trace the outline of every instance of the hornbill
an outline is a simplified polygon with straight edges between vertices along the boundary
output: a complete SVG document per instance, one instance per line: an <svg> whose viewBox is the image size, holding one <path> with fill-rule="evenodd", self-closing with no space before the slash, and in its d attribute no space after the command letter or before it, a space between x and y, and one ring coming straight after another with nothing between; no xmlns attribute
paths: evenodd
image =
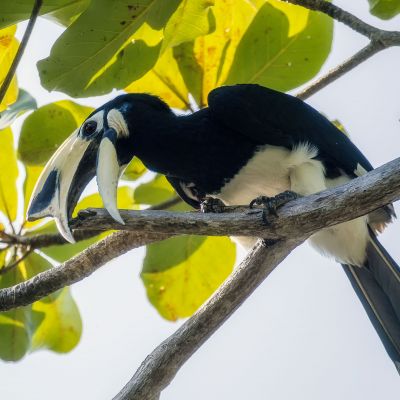
<svg viewBox="0 0 400 400"><path fill-rule="evenodd" d="M149 170L164 174L184 201L198 209L206 199L217 199L227 205L243 205L252 202L271 204L271 198L287 191L307 195L338 185L372 170L372 166L347 136L317 111L299 99L258 85L244 84L217 88L208 95L208 107L188 115L176 115L160 98L147 94L124 94L96 109L74 133L66 140L49 161L35 187L28 210L28 219L35 219L50 216L55 218L59 231L70 242L75 241L68 224L81 192L96 174L99 191L105 207L115 220L123 223L116 205L117 184L121 173L134 156L138 157ZM376 233L382 230L395 216L393 205L389 204L362 217L320 231L308 239L319 251L341 263L368 314L388 353L400 372L400 269L376 238ZM242 242L249 247L255 241L242 238Z"/></svg>

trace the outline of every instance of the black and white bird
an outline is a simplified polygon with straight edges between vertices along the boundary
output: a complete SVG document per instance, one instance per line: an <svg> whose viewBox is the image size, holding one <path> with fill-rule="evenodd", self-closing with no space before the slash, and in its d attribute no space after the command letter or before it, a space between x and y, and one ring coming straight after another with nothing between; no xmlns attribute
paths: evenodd
<svg viewBox="0 0 400 400"><path fill-rule="evenodd" d="M28 218L34 219L50 216L55 218L59 230L68 241L74 241L69 225L69 220L79 197L88 182L96 175L99 190L105 207L114 219L123 223L116 205L117 184L121 173L135 155L151 170L164 174L183 200L197 209L206 198L220 199L225 205L244 205L261 196L271 197L288 190L305 196L344 183L373 169L370 163L350 140L327 119L307 104L295 97L256 85L236 85L217 88L209 94L207 107L189 115L178 116L159 98L146 94L127 94L119 96L94 111L86 120L64 143L49 161L36 185L28 211ZM374 236L396 216L391 204L360 218L325 229L313 235L309 240L319 251L341 263L364 306L389 355L400 371L400 269ZM249 246L255 241L248 239L245 245Z"/></svg>

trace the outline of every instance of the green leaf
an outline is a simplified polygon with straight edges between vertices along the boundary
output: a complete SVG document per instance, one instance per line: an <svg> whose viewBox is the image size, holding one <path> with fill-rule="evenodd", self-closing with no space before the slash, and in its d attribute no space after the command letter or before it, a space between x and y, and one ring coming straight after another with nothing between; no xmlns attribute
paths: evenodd
<svg viewBox="0 0 400 400"><path fill-rule="evenodd" d="M18 97L15 103L7 107L7 109L0 113L0 130L4 129L12 124L15 120L17 118L26 112L37 108L37 104L36 101L29 93L22 89L19 89Z"/></svg>
<svg viewBox="0 0 400 400"><path fill-rule="evenodd" d="M60 24L64 26L68 26L72 24L79 16L89 5L91 0L76 0L74 1L70 1L62 7L55 10L44 15L45 18Z"/></svg>
<svg viewBox="0 0 400 400"><path fill-rule="evenodd" d="M400 0L368 0L370 8L370 13L375 16L385 20L390 19L394 17L400 13Z"/></svg>
<svg viewBox="0 0 400 400"><path fill-rule="evenodd" d="M138 80L134 81L124 89L128 92L147 92L158 96L168 103L170 107L181 109L189 109L189 92L182 77L177 64L173 56L173 49L169 49L164 52L163 56L159 58L156 64L151 70Z"/></svg>
<svg viewBox="0 0 400 400"><path fill-rule="evenodd" d="M31 114L26 118L22 127L18 145L18 156L26 165L41 165L45 164L58 147L64 142L64 140L76 130L93 110L93 108L80 105L68 100L62 100L41 107Z"/></svg>
<svg viewBox="0 0 400 400"><path fill-rule="evenodd" d="M276 3L271 1L262 6L243 37L238 46L232 66L225 84L248 83L257 83L281 91L288 91L306 82L316 75L325 61L331 48L333 29L333 20L322 13L315 13L300 7L287 4L283 4L292 10L292 15L283 12L275 7Z"/></svg>
<svg viewBox="0 0 400 400"><path fill-rule="evenodd" d="M143 269L141 275L150 301L161 315L165 318L172 321L191 316L214 292L232 271L235 260L235 246L228 238L189 236L183 236L169 239L163 242L151 244L147 248Z"/></svg>
<svg viewBox="0 0 400 400"><path fill-rule="evenodd" d="M70 294L69 288L64 288L32 304L30 317L33 333L31 347L32 351L44 348L57 352L64 353L73 349L79 341L82 329L82 324L79 312L75 302L72 298ZM28 279L42 272L52 268L51 264L41 256L35 253L31 253L24 261L25 266Z"/></svg>
<svg viewBox="0 0 400 400"><path fill-rule="evenodd" d="M40 15L45 16L49 15L51 19L54 19L58 22L65 23L67 19L72 19L75 13L77 14L83 11L84 8L90 0L44 0L40 10ZM28 19L29 19L33 8L34 0L19 0L14 2L4 1L0 1L0 28L6 27Z"/></svg>
<svg viewBox="0 0 400 400"><path fill-rule="evenodd" d="M142 273L156 273L165 271L187 260L204 242L208 238L205 236L184 235L186 236L178 236L148 245L145 258L143 264Z"/></svg>
<svg viewBox="0 0 400 400"><path fill-rule="evenodd" d="M31 350L36 350L46 348L58 353L65 353L71 351L79 342L82 331L82 322L78 308L70 293L70 288L63 288L56 296L48 297L36 302L32 306L32 323L34 331Z"/></svg>
<svg viewBox="0 0 400 400"><path fill-rule="evenodd" d="M30 306L22 307L0 313L0 358L9 361L18 361L29 351L45 348L62 353L72 350L79 341L82 329L82 324L78 309L71 296L68 288L64 288L34 303ZM50 263L38 254L32 253L14 268L0 276L0 288L9 287L26 280L52 267Z"/></svg>
<svg viewBox="0 0 400 400"><path fill-rule="evenodd" d="M146 168L140 160L136 157L134 157L128 165L123 174L122 178L126 180L132 181L137 179L144 174L147 170Z"/></svg>
<svg viewBox="0 0 400 400"><path fill-rule="evenodd" d="M211 8L214 4L214 0L182 0L179 6L167 23L164 30L164 39L161 51L162 52L169 47L173 47L185 42L193 41L196 37L205 35L212 32L215 28L215 19Z"/></svg>
<svg viewBox="0 0 400 400"><path fill-rule="evenodd" d="M140 204L155 205L170 199L175 193L174 189L163 175L157 175L152 181L140 185L135 189L133 197L135 203Z"/></svg>
<svg viewBox="0 0 400 400"><path fill-rule="evenodd" d="M127 45L114 56L107 65L94 75L88 84L79 93L80 96L86 96L107 94L114 89L122 89L131 82L138 79L147 71L153 67L159 55L161 43L154 46L149 46L142 40L136 40L132 43Z"/></svg>
<svg viewBox="0 0 400 400"><path fill-rule="evenodd" d="M4 312L0 312L0 358L6 361L18 361L27 353L30 347L31 341L30 308L29 306L27 307L20 307ZM21 264L2 275L0 275L0 288L10 287L24 280L26 273L23 262Z"/></svg>
<svg viewBox="0 0 400 400"><path fill-rule="evenodd" d="M135 204L144 204L154 206L169 200L173 198L178 196L174 189L171 185L163 175L156 175L152 181L139 185L135 190L133 196ZM183 212L192 210L193 208L181 200L180 202L168 208L170 210Z"/></svg>
<svg viewBox="0 0 400 400"><path fill-rule="evenodd" d="M0 131L0 212L7 216L13 221L15 220L17 213L17 207L18 197L16 185L16 181L18 176L18 170L16 154L14 147L12 130L8 127L7 129Z"/></svg>
<svg viewBox="0 0 400 400"><path fill-rule="evenodd" d="M127 186L122 186L117 188L117 209L136 209L139 207L134 202L134 190ZM103 202L100 195L97 192L84 198L78 203L74 211L73 216L76 216L80 210L88 208L104 208Z"/></svg>
<svg viewBox="0 0 400 400"><path fill-rule="evenodd" d="M144 0L134 3L130 3L124 0L109 1L105 0L94 1L80 16L60 37L53 46L49 57L38 62L38 67L42 84L47 90L59 90L73 96L87 96L109 92L112 87L121 88L127 85L132 80L137 79L153 66L158 56L160 43L150 47L142 41L132 42L133 36L145 23L154 29L161 29L165 24L178 5L178 0L167 1L161 0Z"/></svg>

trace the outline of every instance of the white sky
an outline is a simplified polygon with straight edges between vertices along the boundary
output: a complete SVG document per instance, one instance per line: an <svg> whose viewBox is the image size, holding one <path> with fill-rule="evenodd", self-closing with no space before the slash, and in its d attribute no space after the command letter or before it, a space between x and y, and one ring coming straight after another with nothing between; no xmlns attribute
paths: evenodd
<svg viewBox="0 0 400 400"><path fill-rule="evenodd" d="M186 364L162 395L162 400L267 399L281 400L294 399L314 400L395 398L400 389L400 381L397 374L339 265L321 257L305 244L294 251L233 316ZM149 352L180 326L163 320L147 300L139 275L143 249L139 249L119 258L73 287L73 293L79 305L84 325L83 337L77 348L65 356L43 351L33 353L17 363L0 363L0 397L5 400L68 399L109 400L122 388ZM355 142L375 166L399 156L400 142L400 78L400 49L392 49L381 53L311 98L308 102L332 119L339 118ZM61 32L61 28L40 18L18 72L20 85L37 98L39 105L67 97L60 93L47 93L40 85L34 63L48 55L51 45ZM336 23L335 41L332 52L321 73L336 65L367 43L365 38ZM368 15L367 0L341 1L335 2L370 23L389 29L399 29L400 17L385 23ZM394 223L381 239L395 258L400 261L399 223ZM97 106L110 97L103 97L94 99L82 99L81 103Z"/></svg>

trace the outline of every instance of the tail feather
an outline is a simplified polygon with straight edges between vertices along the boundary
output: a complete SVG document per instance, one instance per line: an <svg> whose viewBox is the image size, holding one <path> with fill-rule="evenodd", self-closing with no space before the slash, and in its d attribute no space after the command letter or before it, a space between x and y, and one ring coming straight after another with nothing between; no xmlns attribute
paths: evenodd
<svg viewBox="0 0 400 400"><path fill-rule="evenodd" d="M395 365L400 375L400 268L376 238L375 234L370 229L370 240L367 250L367 261L365 265L361 267L349 265L342 265L351 283L363 305L385 348Z"/></svg>

